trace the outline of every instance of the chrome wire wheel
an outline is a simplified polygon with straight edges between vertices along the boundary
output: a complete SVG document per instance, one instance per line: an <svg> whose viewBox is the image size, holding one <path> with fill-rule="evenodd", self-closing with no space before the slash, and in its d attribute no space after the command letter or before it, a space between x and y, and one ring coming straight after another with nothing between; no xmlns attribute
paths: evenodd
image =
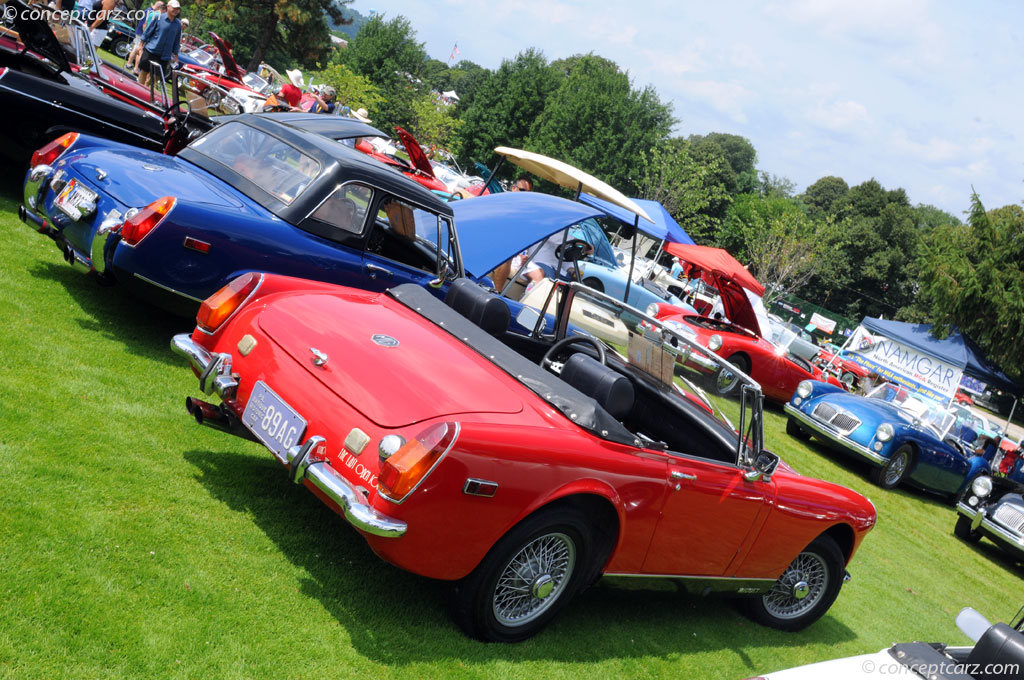
<svg viewBox="0 0 1024 680"><path fill-rule="evenodd" d="M816 552L807 551L800 553L763 598L764 607L772 615L780 619L794 619L803 615L812 609L821 600L829 586L829 569L824 559Z"/></svg>
<svg viewBox="0 0 1024 680"><path fill-rule="evenodd" d="M510 627L522 626L538 618L558 600L570 582L576 564L576 549L574 541L564 533L557 532L541 535L523 546L512 558L500 574L494 588L492 602L493 614L500 624Z"/></svg>
<svg viewBox="0 0 1024 680"><path fill-rule="evenodd" d="M886 487L890 487L895 486L902 478L907 468L909 461L909 454L904 448L896 452L888 465L886 466L883 479Z"/></svg>
<svg viewBox="0 0 1024 680"><path fill-rule="evenodd" d="M724 395L731 391L736 384L738 380L737 374L730 370L725 368L720 368L715 378L715 388L718 393Z"/></svg>

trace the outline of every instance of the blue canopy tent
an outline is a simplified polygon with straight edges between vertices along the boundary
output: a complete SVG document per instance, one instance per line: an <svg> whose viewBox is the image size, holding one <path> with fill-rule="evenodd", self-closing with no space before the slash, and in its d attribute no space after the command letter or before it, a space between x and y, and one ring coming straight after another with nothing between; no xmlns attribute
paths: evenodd
<svg viewBox="0 0 1024 680"><path fill-rule="evenodd" d="M653 200L634 198L632 200L643 208L652 219L654 223L640 223L639 229L662 241L671 241L688 245L696 244L668 212L661 203ZM627 210L600 198L587 194L581 194L578 200L598 209L628 226L635 226L635 215Z"/></svg>
<svg viewBox="0 0 1024 680"><path fill-rule="evenodd" d="M861 325L870 332L879 334L946 362L963 368L965 374L1006 391L1019 398L1022 393L1022 388L986 358L980 348L954 326L946 339L938 339L931 334L933 324L914 324L896 321L865 317Z"/></svg>

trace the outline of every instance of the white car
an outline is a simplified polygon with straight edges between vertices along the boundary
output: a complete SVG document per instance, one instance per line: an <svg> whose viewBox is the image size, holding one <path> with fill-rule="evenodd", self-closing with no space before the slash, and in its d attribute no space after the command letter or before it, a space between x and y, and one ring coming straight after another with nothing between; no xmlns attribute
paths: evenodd
<svg viewBox="0 0 1024 680"><path fill-rule="evenodd" d="M1024 674L1024 607L1019 611L1010 625L1003 623L992 624L979 613L971 608L965 608L956 616L956 624L961 631L976 643L972 646L952 647L937 643L914 642L897 644L876 653L826 661L759 676L749 680L860 680L882 676L893 676L934 680L1020 680Z"/></svg>

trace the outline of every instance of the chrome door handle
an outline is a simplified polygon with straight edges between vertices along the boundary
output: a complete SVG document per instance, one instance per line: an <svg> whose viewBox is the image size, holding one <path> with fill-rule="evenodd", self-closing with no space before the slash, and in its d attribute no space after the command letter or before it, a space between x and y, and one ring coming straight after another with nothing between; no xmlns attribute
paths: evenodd
<svg viewBox="0 0 1024 680"><path fill-rule="evenodd" d="M372 279L376 278L377 274L381 274L389 276L393 275L392 271L380 266L371 263L367 263L366 268L369 272Z"/></svg>
<svg viewBox="0 0 1024 680"><path fill-rule="evenodd" d="M678 471L671 471L671 478L675 479L696 480L698 476Z"/></svg>

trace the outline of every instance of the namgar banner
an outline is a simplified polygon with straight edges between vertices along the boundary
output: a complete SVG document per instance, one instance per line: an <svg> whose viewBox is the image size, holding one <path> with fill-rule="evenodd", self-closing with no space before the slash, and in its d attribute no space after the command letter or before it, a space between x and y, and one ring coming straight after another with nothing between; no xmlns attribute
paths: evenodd
<svg viewBox="0 0 1024 680"><path fill-rule="evenodd" d="M961 378L963 368L947 362L881 335L868 333L863 327L859 327L847 347L852 350L848 357L885 380L905 386L933 400L947 402L953 398Z"/></svg>

